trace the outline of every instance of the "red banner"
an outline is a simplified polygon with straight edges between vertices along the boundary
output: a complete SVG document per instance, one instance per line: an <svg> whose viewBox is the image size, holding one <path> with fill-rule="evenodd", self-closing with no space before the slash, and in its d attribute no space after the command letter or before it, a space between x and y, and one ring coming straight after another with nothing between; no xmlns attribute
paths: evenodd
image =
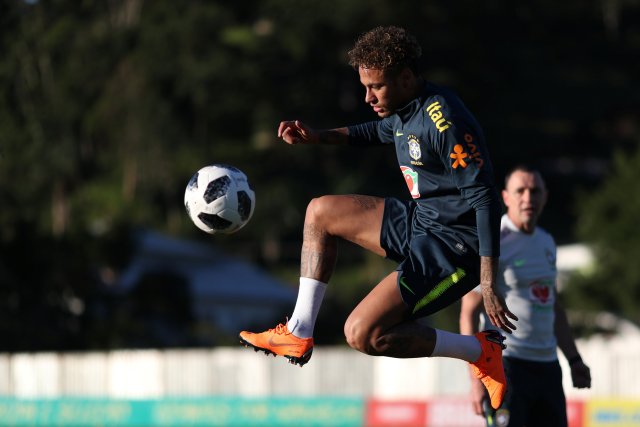
<svg viewBox="0 0 640 427"><path fill-rule="evenodd" d="M426 426L426 403L423 401L384 401L371 399L367 404L366 423L366 427L422 427Z"/></svg>
<svg viewBox="0 0 640 427"><path fill-rule="evenodd" d="M465 397L443 397L420 401L389 401L370 399L367 404L366 421L365 427L485 427L484 418L474 413L469 399ZM568 427L584 427L584 403L580 401L567 401L567 407Z"/></svg>

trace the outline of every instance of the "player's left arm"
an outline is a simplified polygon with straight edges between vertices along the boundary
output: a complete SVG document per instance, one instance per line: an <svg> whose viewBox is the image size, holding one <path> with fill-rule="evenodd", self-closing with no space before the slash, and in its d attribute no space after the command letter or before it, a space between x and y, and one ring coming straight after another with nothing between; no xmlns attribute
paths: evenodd
<svg viewBox="0 0 640 427"><path fill-rule="evenodd" d="M502 208L498 193L495 187L491 163L482 133L470 118L465 118L463 113L456 116L444 101L441 104L443 116L450 119L445 126L430 128L432 140L436 141L435 149L439 154L445 166L452 177L462 196L475 210L479 242L480 268L480 285L486 314L492 324L510 334L516 328L510 319L517 320L516 316L509 310L502 295L497 291L497 279L498 261L500 253L499 231Z"/></svg>
<svg viewBox="0 0 640 427"><path fill-rule="evenodd" d="M498 257L480 256L480 285L485 311L489 319L493 325L510 334L517 327L508 319L518 320L517 316L510 311L507 306L504 298L497 290L497 281Z"/></svg>
<svg viewBox="0 0 640 427"><path fill-rule="evenodd" d="M558 345L564 355L569 363L571 371L572 381L575 388L590 388L591 382L590 369L584 362L581 357L574 340L565 311L558 299L556 294L554 309L555 315L554 330Z"/></svg>

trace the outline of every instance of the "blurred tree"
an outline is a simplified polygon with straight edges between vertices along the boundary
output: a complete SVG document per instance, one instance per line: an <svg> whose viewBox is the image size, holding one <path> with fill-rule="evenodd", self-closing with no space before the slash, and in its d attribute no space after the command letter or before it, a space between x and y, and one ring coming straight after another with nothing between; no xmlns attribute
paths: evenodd
<svg viewBox="0 0 640 427"><path fill-rule="evenodd" d="M574 0L558 5L549 1L515 6L501 2L481 3L464 0L455 9L446 1L332 0L276 0L218 1L124 0L68 2L62 0L0 1L0 182L0 290L6 298L7 311L0 313L2 322L13 316L27 322L30 318L16 314L31 302L34 312L47 313L69 327L68 333L57 333L40 342L42 347L86 346L92 322L77 322L83 315L75 298L85 302L101 297L93 270L102 264L124 267L128 250L126 230L140 226L213 242L234 254L246 257L295 282L305 208L309 198L332 192L408 196L391 150L364 150L330 147L289 147L275 139L278 121L296 117L320 128L376 119L364 101L356 73L346 65L346 52L358 34L376 25L401 24L415 33L424 46L427 78L453 87L477 115L490 143L498 180L513 163L528 161L543 169L552 193L544 224L562 243L576 239L570 224L579 214L571 211L577 188L594 189L604 176L612 150L634 148L640 89L636 83L639 64L631 59L640 47L640 30L635 24L640 14L637 2L601 0L597 6ZM192 173L207 163L229 163L244 169L256 190L258 207L251 223L236 235L211 238L190 224L182 205L183 190ZM348 312L350 302L376 282L375 273L390 268L384 260L372 259L358 248L343 244L333 300L340 313ZM326 340L342 340L339 327ZM71 256L60 256L61 247Z"/></svg>
<svg viewBox="0 0 640 427"><path fill-rule="evenodd" d="M595 263L593 270L575 275L572 279L567 291L567 296L573 307L588 311L606 310L640 324L640 315L636 302L640 300L640 264L634 261L640 256L640 236L637 231L640 214L640 198L634 193L637 183L640 179L640 171L634 165L640 161L640 148L632 152L618 151L614 157L613 172L597 192L582 194L578 218L577 231L581 240L593 248Z"/></svg>

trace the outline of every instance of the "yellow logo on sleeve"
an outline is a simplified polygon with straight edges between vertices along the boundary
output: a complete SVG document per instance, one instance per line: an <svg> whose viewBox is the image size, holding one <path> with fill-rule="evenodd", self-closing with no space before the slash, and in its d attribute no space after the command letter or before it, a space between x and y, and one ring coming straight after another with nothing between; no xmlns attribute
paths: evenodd
<svg viewBox="0 0 640 427"><path fill-rule="evenodd" d="M429 116L436 126L436 127L441 134L443 132L450 127L452 123L445 118L441 110L442 108L441 104L437 101L429 105L425 110Z"/></svg>

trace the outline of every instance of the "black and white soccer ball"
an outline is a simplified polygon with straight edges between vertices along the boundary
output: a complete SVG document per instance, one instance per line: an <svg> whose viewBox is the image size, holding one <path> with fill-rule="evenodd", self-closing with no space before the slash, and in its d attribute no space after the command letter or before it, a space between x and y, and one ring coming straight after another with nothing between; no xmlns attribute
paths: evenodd
<svg viewBox="0 0 640 427"><path fill-rule="evenodd" d="M240 170L232 166L220 164L213 164L202 168L195 173L189 182L185 191L184 202L188 215L197 227L210 234L222 233L229 234L237 231L247 224L253 214L255 207L255 195L249 184L247 176Z"/></svg>

